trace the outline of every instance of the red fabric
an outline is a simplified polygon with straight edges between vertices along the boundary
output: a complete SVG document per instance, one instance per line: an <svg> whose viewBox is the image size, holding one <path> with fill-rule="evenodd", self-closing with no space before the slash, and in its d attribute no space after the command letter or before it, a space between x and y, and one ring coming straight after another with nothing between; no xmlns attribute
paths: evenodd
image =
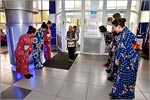
<svg viewBox="0 0 150 100"><path fill-rule="evenodd" d="M5 40L6 39L5 35L6 36L4 32L0 32L1 36L0 35L0 40Z"/></svg>
<svg viewBox="0 0 150 100"><path fill-rule="evenodd" d="M0 36L0 40L5 40L6 39L5 36Z"/></svg>
<svg viewBox="0 0 150 100"><path fill-rule="evenodd" d="M49 32L44 32L44 57L46 61L50 61L51 59L51 49L50 45L51 35Z"/></svg>
<svg viewBox="0 0 150 100"><path fill-rule="evenodd" d="M25 34L21 36L18 41L16 49L14 53L14 54L16 58L16 71L24 75L30 74L29 73L29 69L28 71L29 63L29 55L30 55L32 51L32 47L33 37L29 36L28 34ZM25 46L28 45L29 46L27 50L25 50ZM26 54L27 52L27 56Z"/></svg>

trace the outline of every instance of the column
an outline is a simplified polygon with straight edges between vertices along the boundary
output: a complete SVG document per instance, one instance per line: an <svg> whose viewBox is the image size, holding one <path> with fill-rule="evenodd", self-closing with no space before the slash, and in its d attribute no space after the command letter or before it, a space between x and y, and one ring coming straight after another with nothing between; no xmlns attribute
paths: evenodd
<svg viewBox="0 0 150 100"><path fill-rule="evenodd" d="M6 30L7 36L8 48L11 64L15 65L15 62L14 51L17 45L17 42L19 38L21 35L26 33L28 29L28 26L31 25L32 25L33 17L33 12L38 12L35 10L38 10L36 4L37 6L37 2L34 0L35 1L29 0L31 1L27 0L3 0L5 5L6 21ZM30 62L32 62L32 56L30 56Z"/></svg>
<svg viewBox="0 0 150 100"><path fill-rule="evenodd" d="M51 45L56 45L56 0L49 0L49 10L50 18L49 18L52 23L53 23L51 27L52 37L51 41Z"/></svg>

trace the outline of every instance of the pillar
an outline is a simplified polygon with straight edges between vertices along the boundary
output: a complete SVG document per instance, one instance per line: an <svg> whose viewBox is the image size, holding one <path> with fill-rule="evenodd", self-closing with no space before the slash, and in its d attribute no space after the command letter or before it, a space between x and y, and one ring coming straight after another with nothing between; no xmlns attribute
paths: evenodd
<svg viewBox="0 0 150 100"><path fill-rule="evenodd" d="M33 12L37 12L38 8L37 10L37 1L33 0L35 1L29 0L2 0L4 1L6 17L6 30L7 36L8 48L11 64L15 65L15 62L14 51L17 45L18 40L21 35L26 33L28 29L28 26L31 25L32 25L33 17ZM30 55L30 62L32 62L32 58Z"/></svg>
<svg viewBox="0 0 150 100"><path fill-rule="evenodd" d="M56 0L49 0L49 10L50 18L49 18L52 23L53 23L51 27L52 37L51 41L51 45L56 45Z"/></svg>

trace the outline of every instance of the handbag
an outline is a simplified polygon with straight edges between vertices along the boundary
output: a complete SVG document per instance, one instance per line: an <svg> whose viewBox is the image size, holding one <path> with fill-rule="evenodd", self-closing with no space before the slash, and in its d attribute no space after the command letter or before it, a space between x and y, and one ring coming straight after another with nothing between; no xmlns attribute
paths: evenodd
<svg viewBox="0 0 150 100"><path fill-rule="evenodd" d="M68 47L75 47L75 42L73 41L68 41L67 43Z"/></svg>

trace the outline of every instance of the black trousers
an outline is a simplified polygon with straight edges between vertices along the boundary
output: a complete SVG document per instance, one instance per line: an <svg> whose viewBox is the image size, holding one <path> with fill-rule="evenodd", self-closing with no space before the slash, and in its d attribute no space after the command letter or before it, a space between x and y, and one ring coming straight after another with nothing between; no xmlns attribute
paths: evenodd
<svg viewBox="0 0 150 100"><path fill-rule="evenodd" d="M74 60L75 47L68 47L68 51L69 59Z"/></svg>
<svg viewBox="0 0 150 100"><path fill-rule="evenodd" d="M7 41L3 40L1 40L1 46L7 46Z"/></svg>

